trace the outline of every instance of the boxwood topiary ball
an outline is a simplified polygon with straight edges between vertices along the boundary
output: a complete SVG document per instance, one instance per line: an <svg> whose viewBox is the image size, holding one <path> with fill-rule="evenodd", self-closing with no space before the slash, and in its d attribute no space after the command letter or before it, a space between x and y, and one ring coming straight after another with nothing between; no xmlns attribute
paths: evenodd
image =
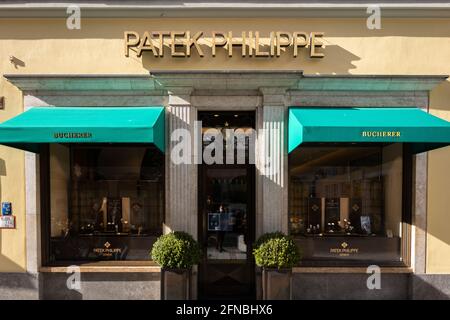
<svg viewBox="0 0 450 320"><path fill-rule="evenodd" d="M199 245L190 234L183 232L172 232L158 238L154 244L151 253L151 258L163 268L172 269L187 269L192 267L193 265L198 264L201 256L201 250Z"/></svg>

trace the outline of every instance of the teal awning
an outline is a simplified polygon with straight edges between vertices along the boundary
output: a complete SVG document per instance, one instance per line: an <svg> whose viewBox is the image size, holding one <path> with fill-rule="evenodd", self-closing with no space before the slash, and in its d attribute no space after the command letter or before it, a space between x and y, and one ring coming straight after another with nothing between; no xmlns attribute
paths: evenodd
<svg viewBox="0 0 450 320"><path fill-rule="evenodd" d="M430 150L450 144L450 123L440 118L436 117L417 108L306 108L290 107L289 112L288 137L288 147L290 152L303 143L308 142L335 142L357 143L368 142L391 143L413 143L413 151L417 153Z"/></svg>
<svg viewBox="0 0 450 320"><path fill-rule="evenodd" d="M165 141L165 129L164 108L160 106L150 107L34 107L0 124L0 144L35 152L39 149L39 144L46 143L153 143L162 151L164 151Z"/></svg>

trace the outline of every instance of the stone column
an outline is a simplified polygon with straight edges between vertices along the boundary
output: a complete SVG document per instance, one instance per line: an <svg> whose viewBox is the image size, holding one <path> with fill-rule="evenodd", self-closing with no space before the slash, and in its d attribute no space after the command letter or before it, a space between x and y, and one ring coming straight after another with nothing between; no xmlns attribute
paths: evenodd
<svg viewBox="0 0 450 320"><path fill-rule="evenodd" d="M26 267L30 285L30 295L29 299L39 299L40 295L39 288L39 269L42 264L41 237L41 216L40 199L41 195L40 190L40 159L39 154L24 151L25 167L25 206L26 228ZM34 96L24 94L24 112L33 106L47 106L47 104Z"/></svg>
<svg viewBox="0 0 450 320"><path fill-rule="evenodd" d="M256 235L257 237L266 232L281 231L287 233L288 229L287 169L287 108L285 105L286 88L263 88L259 90L263 93L263 106L258 109L257 116L258 139L257 148L257 222Z"/></svg>
<svg viewBox="0 0 450 320"><path fill-rule="evenodd" d="M175 89L169 89L169 100L166 115L166 134L167 138L166 163L166 207L164 232L177 231L184 231L190 233L196 240L197 236L198 210L197 201L197 165L194 160L196 154L193 148L189 157L190 159L189 163L176 164L171 158L171 154L175 146L179 144L179 141L171 141L171 133L178 129L186 129L190 134L191 146L194 146L194 122L197 118L197 112L190 102L192 88L177 88Z"/></svg>
<svg viewBox="0 0 450 320"><path fill-rule="evenodd" d="M427 152L414 155L413 168L413 204L412 221L411 262L415 274L426 274L427 240L427 205L428 167L428 152ZM422 103L417 103L423 111L428 112L428 95Z"/></svg>
<svg viewBox="0 0 450 320"><path fill-rule="evenodd" d="M413 183L413 215L412 224L413 232L412 236L414 240L411 244L413 246L412 259L414 273L418 274L422 274L426 273L426 258L427 218L427 173L428 153L422 153L415 156L413 170L413 174L414 178Z"/></svg>

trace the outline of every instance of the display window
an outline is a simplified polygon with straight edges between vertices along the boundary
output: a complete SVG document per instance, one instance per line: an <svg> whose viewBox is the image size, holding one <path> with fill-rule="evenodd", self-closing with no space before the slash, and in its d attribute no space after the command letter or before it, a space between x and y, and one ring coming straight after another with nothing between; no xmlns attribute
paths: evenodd
<svg viewBox="0 0 450 320"><path fill-rule="evenodd" d="M118 260L148 260L152 244L161 233L164 219L164 154L153 146L90 145L92 146L54 144L49 146L49 186L50 192L48 257L49 262Z"/></svg>
<svg viewBox="0 0 450 320"><path fill-rule="evenodd" d="M304 144L289 155L289 232L295 238L302 250L304 264L346 264L350 265L364 263L403 264L402 243L405 224L404 192L407 187L404 183L405 161L403 143L393 144Z"/></svg>

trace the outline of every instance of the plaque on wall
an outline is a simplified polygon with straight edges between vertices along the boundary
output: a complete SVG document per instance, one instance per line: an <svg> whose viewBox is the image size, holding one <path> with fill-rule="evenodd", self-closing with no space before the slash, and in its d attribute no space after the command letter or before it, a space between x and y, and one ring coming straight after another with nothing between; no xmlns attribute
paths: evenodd
<svg viewBox="0 0 450 320"><path fill-rule="evenodd" d="M336 223L341 220L340 219L340 199L338 198L326 198L325 201L325 221L327 224L330 223Z"/></svg>
<svg viewBox="0 0 450 320"><path fill-rule="evenodd" d="M0 229L15 229L15 216L9 215L5 215L7 216L0 216Z"/></svg>
<svg viewBox="0 0 450 320"><path fill-rule="evenodd" d="M233 221L233 216L231 213L227 212L212 212L208 213L208 231L232 231Z"/></svg>
<svg viewBox="0 0 450 320"><path fill-rule="evenodd" d="M321 221L322 207L322 202L321 198L308 198L308 217L307 226L320 226L322 225Z"/></svg>
<svg viewBox="0 0 450 320"><path fill-rule="evenodd" d="M208 213L208 231L220 231L220 213Z"/></svg>
<svg viewBox="0 0 450 320"><path fill-rule="evenodd" d="M12 206L11 202L2 202L1 205L2 209L1 207L2 212L0 213L4 216L7 216L12 215Z"/></svg>
<svg viewBox="0 0 450 320"><path fill-rule="evenodd" d="M362 232L366 234L370 234L371 232L371 221L370 216L362 216L360 217L361 221L361 228Z"/></svg>
<svg viewBox="0 0 450 320"><path fill-rule="evenodd" d="M116 230L116 226L118 226L120 221L122 217L122 203L121 198L108 198L107 203L107 231L118 231L120 230Z"/></svg>
<svg viewBox="0 0 450 320"><path fill-rule="evenodd" d="M355 231L359 233L361 230L361 220L360 218L362 214L362 199L360 198L351 198L349 204L349 220L352 226L357 229Z"/></svg>

